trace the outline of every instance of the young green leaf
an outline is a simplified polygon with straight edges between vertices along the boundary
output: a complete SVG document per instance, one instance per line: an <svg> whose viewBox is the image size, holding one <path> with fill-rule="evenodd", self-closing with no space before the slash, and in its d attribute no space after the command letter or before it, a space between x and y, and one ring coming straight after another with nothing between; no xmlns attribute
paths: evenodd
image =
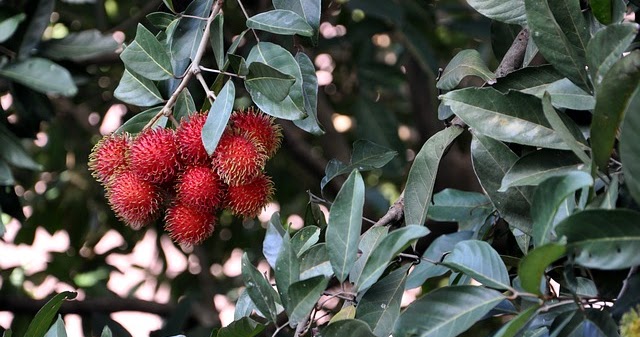
<svg viewBox="0 0 640 337"><path fill-rule="evenodd" d="M249 18L246 23L248 28L266 31L274 34L285 35L297 35L309 37L313 35L314 31L312 27L307 23L305 19L296 13L290 10L276 9L270 11L259 13Z"/></svg>
<svg viewBox="0 0 640 337"><path fill-rule="evenodd" d="M20 61L8 63L0 67L0 76L4 77L30 88L38 92L44 93L59 94L65 96L74 96L78 90L68 70L57 64L47 59L35 57L31 57Z"/></svg>
<svg viewBox="0 0 640 337"><path fill-rule="evenodd" d="M459 272L461 272L473 278L488 287L504 290L505 289L510 289L510 282L506 267L504 263L497 252L486 242L477 240L462 241L456 244L452 252L446 256L442 264Z"/></svg>
<svg viewBox="0 0 640 337"><path fill-rule="evenodd" d="M531 293L541 295L540 285L546 268L552 263L563 256L566 252L566 248L564 244L549 243L538 247L527 254L520 262L518 270L518 275L523 289Z"/></svg>
<svg viewBox="0 0 640 337"><path fill-rule="evenodd" d="M53 319L64 301L73 299L77 296L75 292L66 291L57 294L41 307L32 320L27 329L24 336L35 337L43 337L49 328Z"/></svg>
<svg viewBox="0 0 640 337"><path fill-rule="evenodd" d="M276 303L277 294L268 281L263 276L258 269L251 264L246 253L244 253L242 259L242 274L248 295L256 306L271 322L275 322L277 314Z"/></svg>
<svg viewBox="0 0 640 337"><path fill-rule="evenodd" d="M232 111L235 98L235 87L232 80L228 80L227 82L219 93L210 110L202 130L202 142L208 154L210 155L214 152L223 133L226 127Z"/></svg>
<svg viewBox="0 0 640 337"><path fill-rule="evenodd" d="M173 78L173 72L170 57L164 47L150 31L145 28L142 24L138 24L135 40L125 48L120 57L127 68L151 80L163 80Z"/></svg>
<svg viewBox="0 0 640 337"><path fill-rule="evenodd" d="M495 79L495 74L490 70L489 70L484 61L476 50L469 49L467 50L462 50L452 59L444 70L436 85L437 88L443 90L453 90L466 76L476 76L487 82Z"/></svg>
<svg viewBox="0 0 640 337"><path fill-rule="evenodd" d="M126 103L143 107L148 107L162 103L164 100L155 83L129 69L125 69L121 79L118 85L114 92L114 97Z"/></svg>

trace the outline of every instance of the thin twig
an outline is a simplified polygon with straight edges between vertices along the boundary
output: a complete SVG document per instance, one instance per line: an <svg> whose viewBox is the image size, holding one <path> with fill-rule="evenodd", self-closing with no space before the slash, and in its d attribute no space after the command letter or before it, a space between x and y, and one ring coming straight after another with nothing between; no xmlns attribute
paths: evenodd
<svg viewBox="0 0 640 337"><path fill-rule="evenodd" d="M298 337L303 335L307 330L306 327L311 324L310 323L309 320L311 316L311 312L309 312L301 322L300 321L296 327L296 329L294 335L294 337Z"/></svg>
<svg viewBox="0 0 640 337"><path fill-rule="evenodd" d="M399 197L389 209L386 214L375 223L374 223L373 227L385 226L389 224L398 222L402 220L404 216L404 190Z"/></svg>
<svg viewBox="0 0 640 337"><path fill-rule="evenodd" d="M276 329L273 334L272 337L274 337L284 328L290 323L288 321L286 322L280 326L276 328Z"/></svg>
<svg viewBox="0 0 640 337"><path fill-rule="evenodd" d="M246 77L247 76L240 75L233 73L228 72L220 70L209 68L203 66L199 66L202 71L210 72L214 73L221 74L242 79L245 79Z"/></svg>
<svg viewBox="0 0 640 337"><path fill-rule="evenodd" d="M204 78L201 73L202 72L198 72L195 76L201 84L202 87L205 92L210 104L213 105L214 101L216 100L216 96L214 92L210 90Z"/></svg>
<svg viewBox="0 0 640 337"><path fill-rule="evenodd" d="M638 266L635 266L631 267L627 276L623 282L622 288L621 289L617 297L616 298L618 299L625 295L625 293L629 287L629 280L634 274L638 273Z"/></svg>
<svg viewBox="0 0 640 337"><path fill-rule="evenodd" d="M248 20L249 18L248 14L241 0L237 0L238 3L246 19ZM252 28L251 29L251 30L255 37L257 42L260 42L259 38L256 31Z"/></svg>

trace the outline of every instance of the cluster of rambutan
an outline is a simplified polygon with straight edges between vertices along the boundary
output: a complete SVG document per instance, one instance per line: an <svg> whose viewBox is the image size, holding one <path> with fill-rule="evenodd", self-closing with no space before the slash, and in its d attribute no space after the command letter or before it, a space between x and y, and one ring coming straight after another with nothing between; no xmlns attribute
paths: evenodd
<svg viewBox="0 0 640 337"><path fill-rule="evenodd" d="M207 118L207 113L199 113L182 120L176 129L163 128L147 129L134 136L124 133L105 136L93 149L89 161L89 167L94 177L105 186L107 199L116 216L135 230L157 220L164 212L165 229L174 240L182 244L191 245L200 243L212 234L220 210L227 209L236 215L250 217L258 215L273 195L273 184L270 177L264 173L265 162L274 155L280 145L282 135L279 126L268 116L259 111L249 109L245 111L234 111L213 155L209 156L202 143L201 132Z"/></svg>

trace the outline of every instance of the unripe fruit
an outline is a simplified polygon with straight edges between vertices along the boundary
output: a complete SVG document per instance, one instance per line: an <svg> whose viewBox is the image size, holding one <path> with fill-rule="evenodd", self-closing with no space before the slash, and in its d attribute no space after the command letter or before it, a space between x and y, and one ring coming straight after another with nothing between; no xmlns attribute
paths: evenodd
<svg viewBox="0 0 640 337"><path fill-rule="evenodd" d="M182 120L180 125L176 131L176 137L178 144L180 158L183 163L187 165L192 164L209 164L209 157L203 145L201 135L202 130L207 118L207 114L196 114Z"/></svg>
<svg viewBox="0 0 640 337"><path fill-rule="evenodd" d="M226 199L226 205L234 214L249 217L254 217L258 215L271 199L273 192L273 184L269 176L262 173L257 176L248 184L236 186L229 186L228 189Z"/></svg>
<svg viewBox="0 0 640 337"><path fill-rule="evenodd" d="M210 167L196 166L188 167L181 173L175 186L177 200L186 205L204 212L212 212L220 205L223 195L223 189L221 181L217 174Z"/></svg>
<svg viewBox="0 0 640 337"><path fill-rule="evenodd" d="M119 218L134 229L138 229L148 224L156 219L160 213L160 208L163 202L162 194L159 188L153 184L142 179L134 173L129 171L125 171L115 176L108 182L107 197L112 209Z"/></svg>
<svg viewBox="0 0 640 337"><path fill-rule="evenodd" d="M171 206L167 211L165 219L165 229L173 240L179 243L187 245L194 245L200 243L211 235L214 229L216 218L213 212L203 212L192 208L182 203L178 202Z"/></svg>
<svg viewBox="0 0 640 337"><path fill-rule="evenodd" d="M178 154L177 146L174 132L171 129L161 128L143 130L133 142L129 154L130 168L143 179L154 183L161 184L169 182L174 178L179 169Z"/></svg>
<svg viewBox="0 0 640 337"><path fill-rule="evenodd" d="M280 126L274 123L274 119L258 110L257 111L250 107L247 111L237 111L231 116L230 120L233 127L246 135L250 139L262 146L268 158L270 158L274 155L281 145L282 133Z"/></svg>
<svg viewBox="0 0 640 337"><path fill-rule="evenodd" d="M234 132L225 132L219 142L213 157L213 166L217 171L223 182L229 185L241 185L246 184L252 181L254 177L261 173L264 168L267 158L266 154L262 148L242 135Z"/></svg>
<svg viewBox="0 0 640 337"><path fill-rule="evenodd" d="M89 157L89 168L92 172L92 174L96 180L104 184L113 176L117 173L126 169L127 167L127 158L126 154L130 144L130 137L126 134L120 134L118 135L111 135L103 137L93 148Z"/></svg>

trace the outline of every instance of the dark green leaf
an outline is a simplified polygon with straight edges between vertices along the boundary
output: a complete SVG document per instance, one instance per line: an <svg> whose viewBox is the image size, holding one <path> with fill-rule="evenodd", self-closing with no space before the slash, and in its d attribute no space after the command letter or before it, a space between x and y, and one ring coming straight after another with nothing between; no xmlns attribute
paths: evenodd
<svg viewBox="0 0 640 337"><path fill-rule="evenodd" d="M619 146L625 183L631 195L637 203L640 203L640 134L638 133L640 129L640 118L638 115L638 110L640 107L640 102L637 98L638 89L636 89L635 97L631 103L627 108L629 112L625 116L621 134Z"/></svg>
<svg viewBox="0 0 640 337"><path fill-rule="evenodd" d="M152 81L126 68L118 86L114 92L114 97L126 103L143 107L153 106L165 102L155 83Z"/></svg>
<svg viewBox="0 0 640 337"><path fill-rule="evenodd" d="M147 15L146 16L147 20L157 28L163 30L164 30L176 20L176 16L173 15L169 13L163 12L153 12Z"/></svg>
<svg viewBox="0 0 640 337"><path fill-rule="evenodd" d="M567 236L567 253L572 255L576 263L589 268L603 269L608 270L628 268L632 266L640 264L640 254L636 254L640 249L640 227L637 223L640 213L626 209L608 210L594 209L596 210L587 210L571 215L557 225L556 230L559 237Z"/></svg>
<svg viewBox="0 0 640 337"><path fill-rule="evenodd" d="M217 334L217 337L252 337L257 336L265 329L265 325L259 323L255 321L248 317L244 317L240 319L230 323L229 325L220 329Z"/></svg>
<svg viewBox="0 0 640 337"><path fill-rule="evenodd" d="M5 186L13 186L15 183L14 177L8 164L3 158L0 162L0 185ZM4 232L2 229L2 234L4 234ZM1 153L0 151L0 155L1 157Z"/></svg>
<svg viewBox="0 0 640 337"><path fill-rule="evenodd" d="M596 105L591 126L592 161L602 170L606 170L616 137L616 133L627 111L637 111L640 103L638 100L640 95L637 89L640 83L640 51L634 51L614 64L609 71L605 74L600 87L596 95Z"/></svg>
<svg viewBox="0 0 640 337"><path fill-rule="evenodd" d="M213 0L194 0L189 4L184 13L186 15L181 17L176 27L171 42L170 49L172 56L177 60L189 58L193 59L196 53L203 34L204 28L207 23L206 19L209 15L213 4Z"/></svg>
<svg viewBox="0 0 640 337"><path fill-rule="evenodd" d="M65 291L56 295L52 298L43 306L39 310L29 325L24 335L24 336L35 337L43 337L50 326L53 319L57 313L64 300L68 299L70 300L76 298L76 292Z"/></svg>
<svg viewBox="0 0 640 337"><path fill-rule="evenodd" d="M327 248L332 267L335 274L339 281L342 282L346 279L357 256L358 240L361 230L364 201L364 183L360 174L357 170L353 170L339 192L330 210L329 220L326 233Z"/></svg>
<svg viewBox="0 0 640 337"><path fill-rule="evenodd" d="M333 270L329 261L329 257L325 242L312 247L300 257L300 280L308 279L317 276L322 275L328 278L333 276Z"/></svg>
<svg viewBox="0 0 640 337"><path fill-rule="evenodd" d="M151 32L142 25L138 24L135 40L125 48L120 57L127 68L151 80L162 80L174 78L172 69L171 60L164 47Z"/></svg>
<svg viewBox="0 0 640 337"><path fill-rule="evenodd" d="M55 0L39 0L35 6L35 10L28 16L28 21L26 29L22 37L21 44L18 50L18 60L22 60L27 58L35 52L39 43L41 42L43 35L50 22L51 16L53 12L55 4Z"/></svg>
<svg viewBox="0 0 640 337"><path fill-rule="evenodd" d="M447 188L437 193L433 196L433 204L429 207L427 216L430 219L438 221L449 221L453 222L468 221L475 219L485 220L494 209L488 197L481 193L456 190Z"/></svg>
<svg viewBox="0 0 640 337"><path fill-rule="evenodd" d="M634 23L621 23L608 26L601 30L597 31L587 46L587 60L592 81L598 88L605 75L611 68L622 56L623 52L625 52L635 37L638 31L638 24Z"/></svg>
<svg viewBox="0 0 640 337"><path fill-rule="evenodd" d="M294 123L300 128L315 135L320 135L324 134L324 130L317 117L317 105L318 85L315 67L310 58L304 53L298 52L295 57L302 72L304 105L307 115L308 116L300 120L295 120ZM304 4L309 3L313 1L305 1Z"/></svg>
<svg viewBox="0 0 640 337"><path fill-rule="evenodd" d="M234 316L234 320L237 321L244 317L248 317L252 314L254 310L258 310L253 302L249 296L248 292L244 288L241 292L237 300L235 305Z"/></svg>
<svg viewBox="0 0 640 337"><path fill-rule="evenodd" d="M513 337L517 335L531 320L536 313L539 308L539 305L533 305L528 308L517 315L516 317L512 319L493 335L493 337Z"/></svg>
<svg viewBox="0 0 640 337"><path fill-rule="evenodd" d="M172 0L163 0L163 2L171 12L176 13L174 5Z"/></svg>
<svg viewBox="0 0 640 337"><path fill-rule="evenodd" d="M612 5L612 0L590 0L589 4L591 8L593 14L598 21L606 26L612 22L612 13L613 10Z"/></svg>
<svg viewBox="0 0 640 337"><path fill-rule="evenodd" d="M564 151L545 149L535 151L531 152L518 159L503 177L499 191L507 191L510 187L519 186L535 186L547 179L554 176L558 176L578 170L589 170L583 163L571 153Z"/></svg>
<svg viewBox="0 0 640 337"><path fill-rule="evenodd" d="M297 35L309 37L313 35L314 30L306 21L305 19L296 13L290 10L277 9L260 13L247 19L247 27L249 28L266 31L272 33L282 35Z"/></svg>
<svg viewBox="0 0 640 337"><path fill-rule="evenodd" d="M553 67L549 65L523 68L510 73L506 76L495 80L497 81L492 87L501 92L506 94L510 90L517 90L534 96L541 97L548 85L564 78L564 76L560 75Z"/></svg>
<svg viewBox="0 0 640 337"><path fill-rule="evenodd" d="M387 235L389 228L385 226L380 226L376 227L372 227L362 234L358 246L358 250L360 251L360 255L354 264L349 274L349 281L354 284L360 277L367 261L371 255L378 247L380 243Z"/></svg>
<svg viewBox="0 0 640 337"><path fill-rule="evenodd" d="M12 16L3 19L0 23L0 43L4 42L14 34L18 26L26 17L25 13L19 13Z"/></svg>
<svg viewBox="0 0 640 337"><path fill-rule="evenodd" d="M300 269L299 261L295 250L291 246L290 238L288 232L285 232L283 239L281 248L278 257L274 274L277 288L283 305L290 315L292 312L288 302L288 296L289 286L295 282L299 281Z"/></svg>
<svg viewBox="0 0 640 337"><path fill-rule="evenodd" d="M587 309L583 312L579 311L571 312L566 312L558 316L554 321L551 327L554 332L554 336L573 337L583 336L596 337L619 337L617 325L613 320L608 312L597 309Z"/></svg>
<svg viewBox="0 0 640 337"><path fill-rule="evenodd" d="M533 96L514 91L503 94L492 88L468 88L449 92L441 97L444 103L450 106L454 113L473 129L476 134L482 134L498 140L539 147L561 149L568 149L567 145L563 142L561 138L551 127L544 116L540 100Z"/></svg>
<svg viewBox="0 0 640 337"><path fill-rule="evenodd" d="M56 320L46 333L44 337L67 337L65 326L61 316L59 314Z"/></svg>
<svg viewBox="0 0 640 337"><path fill-rule="evenodd" d="M571 131L566 123L573 123L571 119L567 118L562 118L562 113L558 113L552 105L549 93L545 93L542 99L543 112L545 116L552 128L568 147L582 162L586 164L590 163L590 159L584 150L587 147L577 140L582 138L582 134L578 130L574 123L574 132Z"/></svg>
<svg viewBox="0 0 640 337"><path fill-rule="evenodd" d="M556 224L561 220L556 216L562 203L568 198L572 198L576 190L593 185L593 180L590 174L582 171L573 171L560 176L551 177L540 184L535 192L531 210L531 214L533 221L532 237L534 241L534 246L540 246L548 242L555 241L556 237L553 231Z"/></svg>
<svg viewBox="0 0 640 337"><path fill-rule="evenodd" d="M67 59L78 62L90 60L104 54L114 54L119 45L117 41L113 38L112 34L103 34L97 30L92 29L70 34L61 39L54 39L44 42L41 47L41 54L55 60Z"/></svg>
<svg viewBox="0 0 640 337"><path fill-rule="evenodd" d="M155 107L144 111L137 114L128 120L113 133L118 134L126 132L133 134L139 133L153 117L159 113L162 107ZM152 127L165 127L167 121L167 117L161 117Z"/></svg>
<svg viewBox="0 0 640 337"><path fill-rule="evenodd" d="M398 337L454 337L468 329L499 303L504 300L504 295L494 290L476 286L451 286L436 289L410 304L400 317L395 326L393 336Z"/></svg>
<svg viewBox="0 0 640 337"><path fill-rule="evenodd" d="M569 80L565 78L550 84L545 90L551 95L551 102L554 107L571 109L576 110L593 110L595 106L595 98Z"/></svg>
<svg viewBox="0 0 640 337"><path fill-rule="evenodd" d="M34 161L22 146L20 142L20 139L15 136L4 124L0 123L0 145L0 156L5 162L15 166L32 170L41 170L42 168L38 163Z"/></svg>
<svg viewBox="0 0 640 337"><path fill-rule="evenodd" d="M585 91L590 92L590 86L586 70L585 50L590 37L588 28L582 13L579 0L525 0L527 20L531 36L538 47L541 54L560 72Z"/></svg>
<svg viewBox="0 0 640 337"><path fill-rule="evenodd" d="M250 65L254 62L260 62L268 65L285 74L293 76L296 81L291 87L289 93L285 99L281 101L274 101L263 95L252 95L252 100L262 111L275 117L291 120L300 119L306 117L303 93L303 80L300 67L290 52L278 45L268 42L260 42L251 49L246 61Z"/></svg>
<svg viewBox="0 0 640 337"><path fill-rule="evenodd" d="M325 187L327 183L337 176L348 173L355 169L361 171L366 171L383 167L397 155L397 152L384 147L367 140L358 140L353 143L353 149L350 162L347 166L339 161L334 159L330 161L325 169L325 175L321 182L321 190Z"/></svg>
<svg viewBox="0 0 640 337"><path fill-rule="evenodd" d="M246 76L249 72L245 59L241 56L236 55L228 52L227 56L229 61L229 63L234 70L235 70L238 75L242 76Z"/></svg>
<svg viewBox="0 0 640 337"><path fill-rule="evenodd" d="M297 282L291 284L287 295L289 307L289 322L292 327L304 322L307 317L328 285L329 279L321 275L315 277Z"/></svg>
<svg viewBox="0 0 640 337"><path fill-rule="evenodd" d="M271 217L267 225L266 233L265 237L263 241L263 246L262 251L265 258L271 267L271 268L275 268L277 259L280 252L283 244L283 238L286 232L281 223L279 212L274 212Z"/></svg>
<svg viewBox="0 0 640 337"><path fill-rule="evenodd" d="M228 80L227 82L219 93L210 110L206 121L202 130L202 138L203 144L208 154L210 155L214 152L223 133L226 127L232 111L235 98L235 87L232 80Z"/></svg>
<svg viewBox="0 0 640 337"><path fill-rule="evenodd" d="M521 261L518 270L518 275L523 289L531 293L542 295L540 288L541 282L546 269L549 265L560 258L565 255L566 247L562 244L550 243L539 247L538 247L528 253Z"/></svg>
<svg viewBox="0 0 640 337"><path fill-rule="evenodd" d="M210 30L210 42L214 55L218 69L222 70L225 62L223 26L224 26L224 15L218 14L214 19L211 25Z"/></svg>
<svg viewBox="0 0 640 337"><path fill-rule="evenodd" d="M488 69L484 61L480 55L476 50L467 49L461 51L452 59L444 70L439 80L436 85L438 89L445 90L451 90L458 86L463 79L468 76L476 76L487 82L495 79L495 74Z"/></svg>
<svg viewBox="0 0 640 337"><path fill-rule="evenodd" d="M290 10L296 13L300 16L304 18L307 23L311 26L316 35L318 31L320 23L321 9L321 0L273 0L273 6L277 9Z"/></svg>
<svg viewBox="0 0 640 337"><path fill-rule="evenodd" d="M440 160L453 141L463 132L462 128L456 126L452 126L440 131L427 140L418 153L410 169L404 193L405 207L405 223L421 225L425 222L429 206L431 202L432 193Z"/></svg>
<svg viewBox="0 0 640 337"><path fill-rule="evenodd" d="M377 337L372 332L369 327L366 323L360 320L350 319L346 319L344 320L340 320L333 323L322 329L319 336L322 337L342 337L346 336L353 337Z"/></svg>
<svg viewBox="0 0 640 337"><path fill-rule="evenodd" d="M271 322L275 322L277 314L276 301L277 294L270 284L268 280L265 279L258 269L251 264L246 253L244 253L242 259L242 274L246 289L247 292L252 301L261 312L266 315Z"/></svg>
<svg viewBox="0 0 640 337"><path fill-rule="evenodd" d="M248 68L249 71L244 83L251 96L258 96L263 95L270 100L277 102L281 101L286 98L289 93L291 86L295 83L295 79L293 76L285 74L265 64L258 62L252 62Z"/></svg>
<svg viewBox="0 0 640 337"><path fill-rule="evenodd" d="M511 24L518 24L523 26L527 24L527 19L525 11L525 5L524 0L507 1L495 0L467 0L468 4L484 16L489 18L495 20Z"/></svg>
<svg viewBox="0 0 640 337"><path fill-rule="evenodd" d="M292 237L291 242L291 248L295 253L297 257L299 257L308 250L319 241L320 235L320 228L315 226L308 226L301 229Z"/></svg>
<svg viewBox="0 0 640 337"><path fill-rule="evenodd" d="M358 303L356 310L356 317L367 323L372 329L374 334L379 337L386 337L390 335L397 320L400 314L400 307L408 271L410 264L407 264L395 270L373 285L366 292Z"/></svg>
<svg viewBox="0 0 640 337"><path fill-rule="evenodd" d="M185 88L179 94L174 106L173 110L173 114L176 120L182 121L182 119L194 114L197 113L195 103L189 89Z"/></svg>
<svg viewBox="0 0 640 337"><path fill-rule="evenodd" d="M340 320L355 319L356 309L355 305L349 305L347 306L343 306L341 310L333 316L329 322L329 324L332 324Z"/></svg>
<svg viewBox="0 0 640 337"><path fill-rule="evenodd" d="M113 335L109 327L105 325L101 333L100 337L112 337Z"/></svg>
<svg viewBox="0 0 640 337"><path fill-rule="evenodd" d="M36 91L43 93L47 93L58 94L66 96L72 96L76 94L78 90L68 70L53 62L48 59L33 57L10 63L0 67L0 76L2 76L24 85Z"/></svg>
<svg viewBox="0 0 640 337"><path fill-rule="evenodd" d="M473 278L488 287L504 290L510 288L510 282L506 267L504 263L497 252L486 242L477 240L466 240L456 244L452 252L444 258L443 265L465 274Z"/></svg>

